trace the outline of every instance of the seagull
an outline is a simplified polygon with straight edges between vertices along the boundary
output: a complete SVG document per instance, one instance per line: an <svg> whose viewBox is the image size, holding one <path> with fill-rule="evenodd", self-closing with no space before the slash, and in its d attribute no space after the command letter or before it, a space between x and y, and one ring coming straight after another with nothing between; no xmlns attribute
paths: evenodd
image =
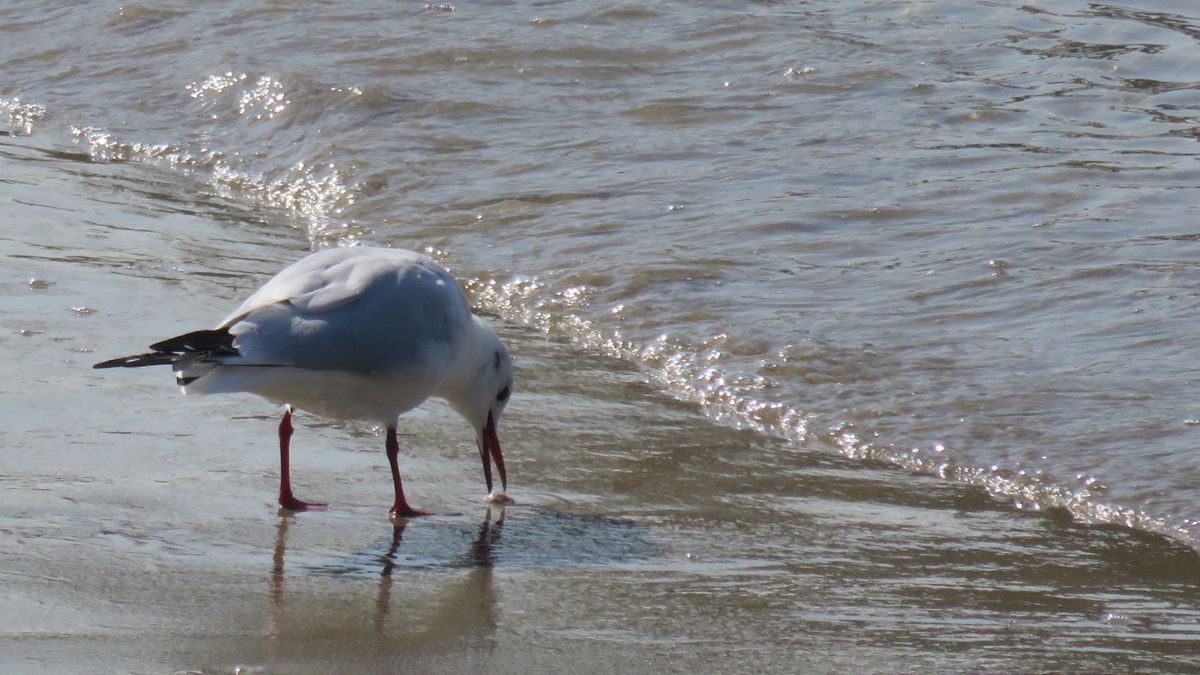
<svg viewBox="0 0 1200 675"><path fill-rule="evenodd" d="M184 395L248 392L285 406L278 430L281 466L278 505L293 512L327 505L298 500L291 491L289 460L293 406L335 419L370 421L386 427L386 448L396 497L389 513L400 518L432 514L407 504L398 467L397 418L432 397L441 397L470 424L475 433L490 501L504 503L511 501L503 492L493 492L492 461L496 465L503 491L508 487L497 427L513 389L512 366L508 350L492 328L472 312L462 288L446 269L428 257L409 250L358 246L319 250L285 268L253 294L215 328L194 331L150 345L150 352L95 363L94 368L171 366Z"/></svg>

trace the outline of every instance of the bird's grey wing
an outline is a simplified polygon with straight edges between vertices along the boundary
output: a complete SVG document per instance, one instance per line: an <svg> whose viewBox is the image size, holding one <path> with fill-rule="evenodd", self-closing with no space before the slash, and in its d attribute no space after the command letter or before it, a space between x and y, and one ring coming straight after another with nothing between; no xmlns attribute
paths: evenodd
<svg viewBox="0 0 1200 675"><path fill-rule="evenodd" d="M403 272L408 267L416 266L441 270L440 266L424 256L407 250L366 247L329 248L312 254L288 266L265 284L220 323L220 327L229 326L254 311L281 302L288 302L306 312L320 312L335 309L339 304L352 301L381 276Z"/></svg>
<svg viewBox="0 0 1200 675"><path fill-rule="evenodd" d="M306 257L283 269L248 298L243 303L221 322L220 327L230 326L253 311L309 294L327 283L326 278L328 268L345 260L350 249L327 249Z"/></svg>
<svg viewBox="0 0 1200 675"><path fill-rule="evenodd" d="M471 316L464 295L453 278L436 264L397 265L394 261L382 260L378 265L358 260L353 269L339 272L340 289L317 287L300 296L255 307L229 326L246 364L288 365L317 370L335 369L367 374L395 372L428 364L448 363L456 352Z"/></svg>

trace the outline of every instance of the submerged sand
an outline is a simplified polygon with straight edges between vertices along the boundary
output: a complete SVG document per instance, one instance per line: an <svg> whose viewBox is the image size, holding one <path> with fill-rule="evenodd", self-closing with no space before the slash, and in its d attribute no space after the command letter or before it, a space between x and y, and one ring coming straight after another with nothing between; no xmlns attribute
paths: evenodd
<svg viewBox="0 0 1200 675"><path fill-rule="evenodd" d="M516 356L518 388L503 431L515 504L503 510L486 505L471 433L445 406L433 405L405 417L400 433L411 500L444 515L394 526L385 516L391 487L377 430L299 415L293 460L298 497L330 501L329 509L286 516L274 507L276 409L252 397L181 398L166 371L93 372L92 362L137 350L154 339L210 324L276 269L305 252L304 238L185 182L144 167L96 164L24 139L0 139L3 306L0 333L6 371L0 393L0 672L97 672L802 672L1157 668L1182 671L1198 667L1200 557L1172 541L1115 527L1087 528L1051 514L1023 515L974 488L844 459L827 448L798 448L711 422L694 406L657 393L635 369L520 326L499 322Z"/></svg>

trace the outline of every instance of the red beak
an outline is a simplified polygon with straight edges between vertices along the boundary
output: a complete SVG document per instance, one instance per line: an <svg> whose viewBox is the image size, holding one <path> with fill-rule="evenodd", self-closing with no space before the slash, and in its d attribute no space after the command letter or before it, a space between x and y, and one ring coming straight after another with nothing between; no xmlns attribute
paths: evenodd
<svg viewBox="0 0 1200 675"><path fill-rule="evenodd" d="M480 443L479 447L488 493L491 494L493 490L493 485L491 465L493 460L499 473L503 490L507 489L506 471L493 413L489 412Z"/></svg>

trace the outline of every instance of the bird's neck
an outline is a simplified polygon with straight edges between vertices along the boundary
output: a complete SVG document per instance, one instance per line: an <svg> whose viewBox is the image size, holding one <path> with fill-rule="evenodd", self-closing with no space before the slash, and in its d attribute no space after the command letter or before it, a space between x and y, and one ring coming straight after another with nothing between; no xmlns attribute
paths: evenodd
<svg viewBox="0 0 1200 675"><path fill-rule="evenodd" d="M488 325L472 314L468 329L444 379L433 394L444 399L470 423L475 424L475 417L486 416L486 411L474 410L481 396L481 389L488 369L492 366L495 350L491 343L499 343L499 339Z"/></svg>

